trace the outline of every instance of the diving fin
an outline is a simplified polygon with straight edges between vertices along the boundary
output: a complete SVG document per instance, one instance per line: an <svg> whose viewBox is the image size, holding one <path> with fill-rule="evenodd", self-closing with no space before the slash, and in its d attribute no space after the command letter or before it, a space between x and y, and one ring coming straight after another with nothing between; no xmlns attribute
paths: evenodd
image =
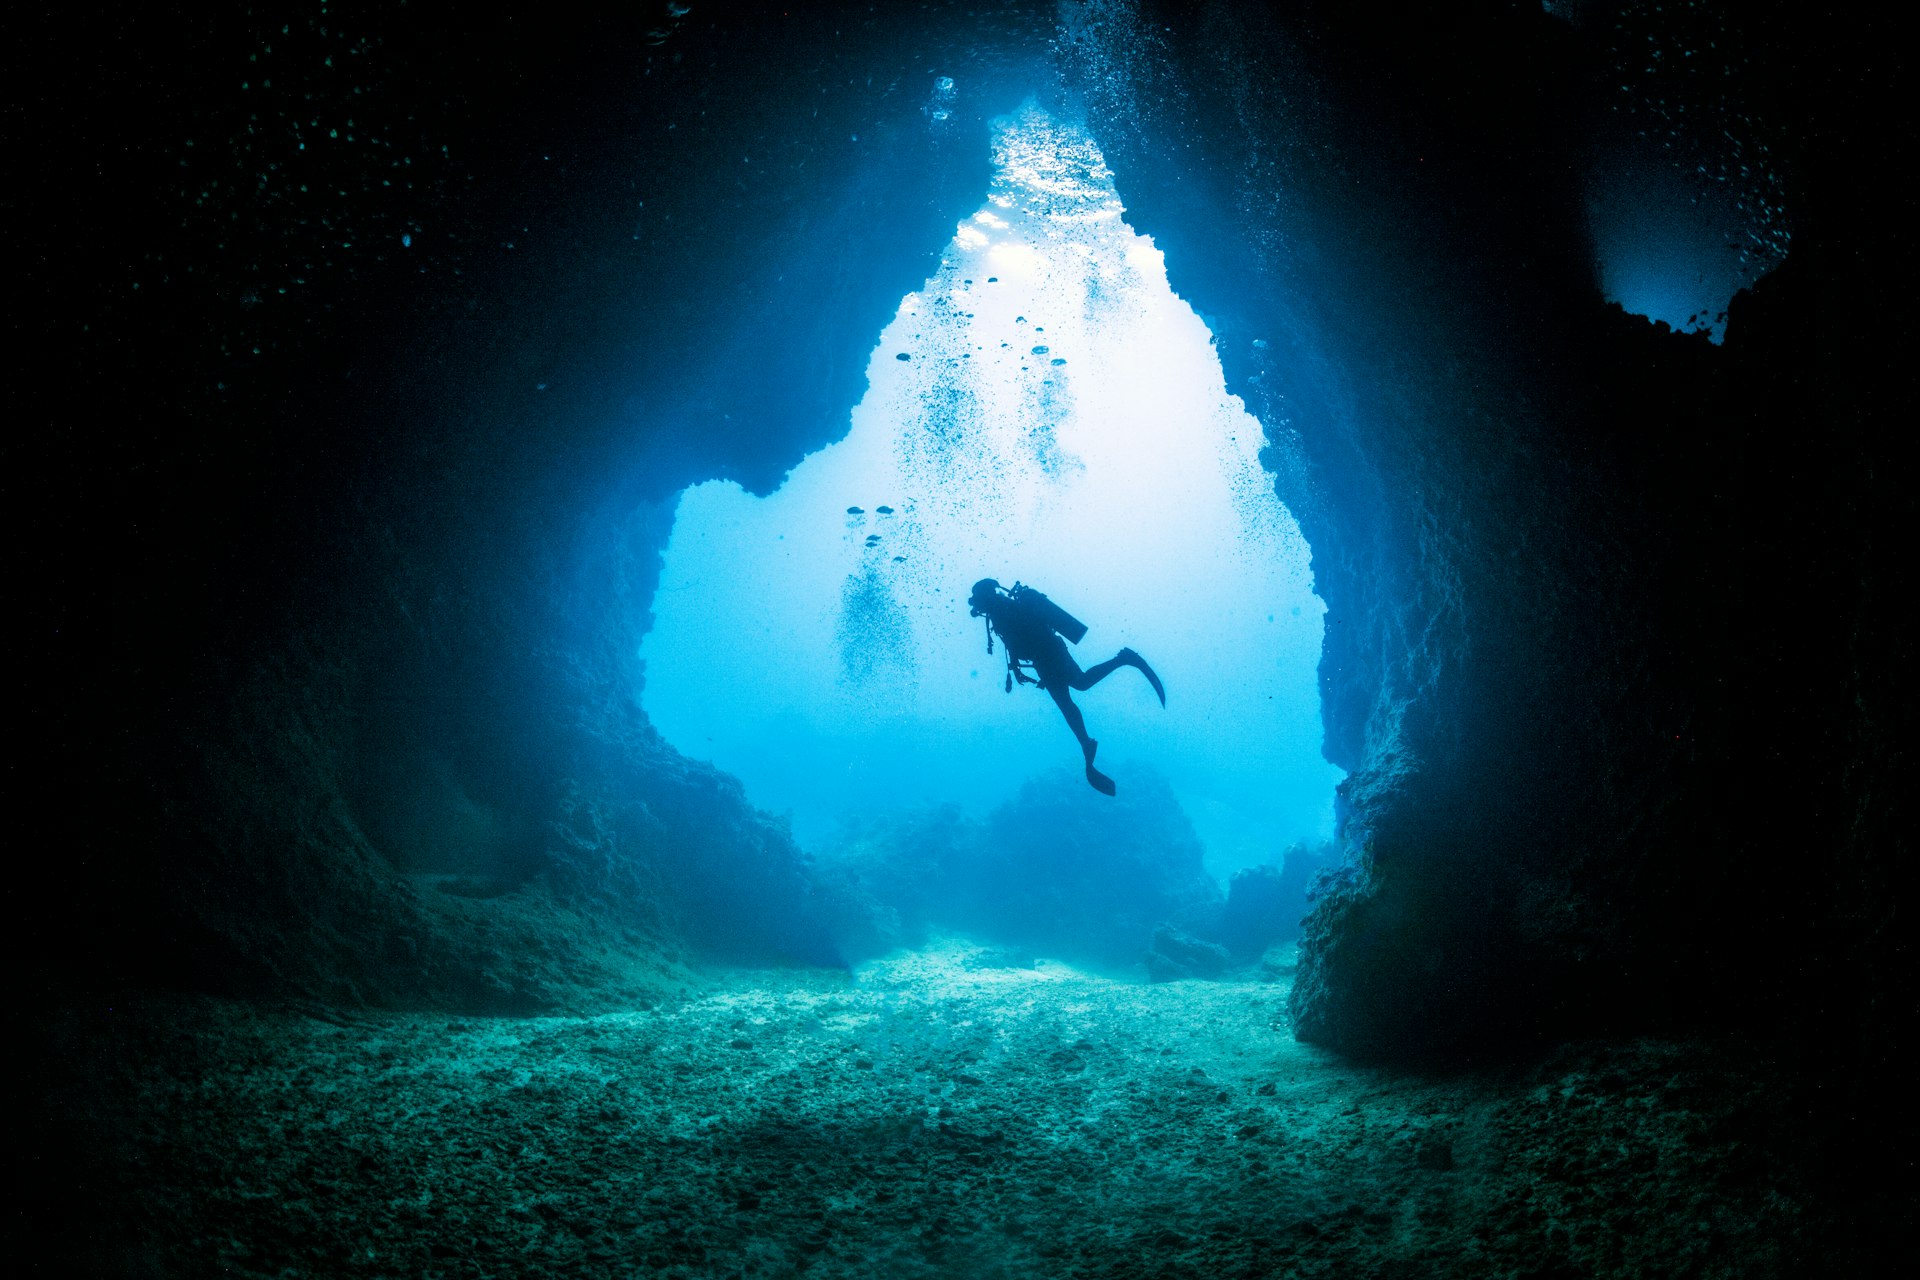
<svg viewBox="0 0 1920 1280"><path fill-rule="evenodd" d="M1098 748L1098 741L1088 738L1083 743L1083 754L1085 758L1085 768L1087 780L1094 789L1110 797L1116 794L1116 786L1112 779L1094 767L1093 761Z"/></svg>
<svg viewBox="0 0 1920 1280"><path fill-rule="evenodd" d="M1166 696L1162 682L1145 659L1128 647L1122 651L1122 655L1128 664L1133 666L1143 674L1150 684L1163 707L1166 705Z"/></svg>

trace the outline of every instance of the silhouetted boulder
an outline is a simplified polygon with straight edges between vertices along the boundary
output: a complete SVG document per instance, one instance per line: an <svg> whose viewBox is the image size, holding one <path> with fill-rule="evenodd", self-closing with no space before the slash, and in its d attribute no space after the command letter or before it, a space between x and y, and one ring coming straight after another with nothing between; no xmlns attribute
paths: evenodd
<svg viewBox="0 0 1920 1280"><path fill-rule="evenodd" d="M1210 979L1219 977L1227 968L1231 959L1226 948L1218 944L1204 941L1170 926L1163 925L1156 928L1144 960L1150 981L1158 983L1187 979Z"/></svg>
<svg viewBox="0 0 1920 1280"><path fill-rule="evenodd" d="M1281 866L1262 865L1237 871L1229 882L1220 937L1236 961L1254 960L1275 944L1287 942L1299 937L1309 905L1309 886L1335 855L1332 845L1313 847L1297 843L1286 851Z"/></svg>

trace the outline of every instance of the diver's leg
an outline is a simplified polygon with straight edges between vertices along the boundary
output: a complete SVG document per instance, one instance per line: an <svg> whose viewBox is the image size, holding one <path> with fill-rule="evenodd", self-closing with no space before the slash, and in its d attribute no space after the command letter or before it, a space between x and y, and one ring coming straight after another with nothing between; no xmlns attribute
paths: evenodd
<svg viewBox="0 0 1920 1280"><path fill-rule="evenodd" d="M1092 687L1122 666L1131 666L1141 671L1152 687L1164 707L1166 701L1164 688L1157 675L1141 656L1129 648L1123 648L1114 657L1080 673L1070 681L1072 688L1083 691Z"/></svg>
<svg viewBox="0 0 1920 1280"><path fill-rule="evenodd" d="M1046 690L1059 708L1069 727L1079 742L1086 760L1091 762L1097 749L1097 742L1090 737L1086 727L1083 714L1071 698L1067 687L1063 684L1051 684L1046 685Z"/></svg>
<svg viewBox="0 0 1920 1280"><path fill-rule="evenodd" d="M1089 689L1120 667L1127 664L1125 658L1126 650L1121 653L1086 670L1077 672L1071 680L1072 688L1082 691Z"/></svg>
<svg viewBox="0 0 1920 1280"><path fill-rule="evenodd" d="M1098 742L1089 736L1083 715L1072 699L1065 683L1050 683L1046 690L1056 703L1081 746L1083 752L1087 781L1097 790L1109 796L1116 794L1116 787L1112 779L1095 768L1094 763Z"/></svg>

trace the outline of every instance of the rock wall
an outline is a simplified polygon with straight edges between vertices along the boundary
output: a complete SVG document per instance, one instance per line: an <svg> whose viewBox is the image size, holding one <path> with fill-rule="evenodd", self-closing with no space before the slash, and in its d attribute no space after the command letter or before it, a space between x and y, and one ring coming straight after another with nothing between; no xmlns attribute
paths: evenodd
<svg viewBox="0 0 1920 1280"><path fill-rule="evenodd" d="M29 720L52 747L33 773L64 793L84 776L115 800L80 826L26 948L45 983L150 981L372 1002L487 1008L579 1006L686 979L684 959L835 962L808 916L799 852L782 825L749 807L736 781L678 756L643 723L634 657L676 490L718 475L769 488L799 454L844 432L872 340L987 184L986 125L1034 50L1032 20L1014 12L985 23L958 4L887 15L856 6L794 22L777 5L689 15L649 4L604 17L506 25L431 3L373 16L239 11L205 27L141 19L113 51L58 28L42 43L72 52L73 111L42 122L48 173L92 154L141 158L82 172L69 210L43 199L27 281L49 357L35 449L53 490L36 537L60 549L35 570ZM965 109L936 120L929 107L940 72L966 85Z"/></svg>
<svg viewBox="0 0 1920 1280"><path fill-rule="evenodd" d="M1166 248L1175 286L1211 320L1230 382L1268 425L1277 480L1315 550L1316 585L1330 607L1322 680L1329 758L1352 771L1341 795L1354 866L1310 918L1293 1008L1300 1035L1360 1053L1416 1053L1549 1029L1765 1021L1780 1009L1885 1002L1892 916L1854 895L1901 857L1879 781L1898 753L1871 727L1904 702L1905 676L1889 662L1884 539L1903 519L1875 426L1891 353L1884 330L1846 307L1873 297L1866 233L1838 213L1873 165L1884 116L1836 33L1793 21L1768 33L1823 72L1777 99L1852 158L1803 156L1794 257L1735 308L1724 349L1601 306L1579 211L1584 137L1607 89L1592 46L1546 15L1487 4L1389 24L1311 4L1286 13L1203 4L1099 8L1076 51L1077 83L1105 118L1130 122L1106 143L1132 217ZM1813 931L1821 961L1754 966Z"/></svg>

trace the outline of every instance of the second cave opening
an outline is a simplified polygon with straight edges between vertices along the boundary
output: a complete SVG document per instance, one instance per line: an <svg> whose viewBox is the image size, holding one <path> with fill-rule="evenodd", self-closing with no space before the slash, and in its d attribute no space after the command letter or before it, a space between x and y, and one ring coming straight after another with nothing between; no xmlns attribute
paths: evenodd
<svg viewBox="0 0 1920 1280"><path fill-rule="evenodd" d="M1124 644L1149 657L1169 687L1164 710L1144 682L1124 673L1079 697L1107 768L1121 783L1163 778L1195 827L1214 876L1275 859L1287 846L1329 838L1339 771L1322 756L1318 675L1325 607L1314 593L1309 549L1262 462L1264 427L1228 392L1207 324L1169 287L1161 251L1127 224L1112 174L1088 129L1029 103L993 122L994 175L985 205L960 224L927 285L904 299L869 360L867 389L844 438L807 457L764 497L717 479L681 493L641 654L646 714L673 746L739 776L757 806L788 815L803 846L831 840L849 817L947 803L980 814L1038 777L1078 786L1078 751L1049 700L1030 691L1003 697L1004 668L965 606L968 585L982 576L1039 586L1091 627L1075 654L1088 667Z"/></svg>

